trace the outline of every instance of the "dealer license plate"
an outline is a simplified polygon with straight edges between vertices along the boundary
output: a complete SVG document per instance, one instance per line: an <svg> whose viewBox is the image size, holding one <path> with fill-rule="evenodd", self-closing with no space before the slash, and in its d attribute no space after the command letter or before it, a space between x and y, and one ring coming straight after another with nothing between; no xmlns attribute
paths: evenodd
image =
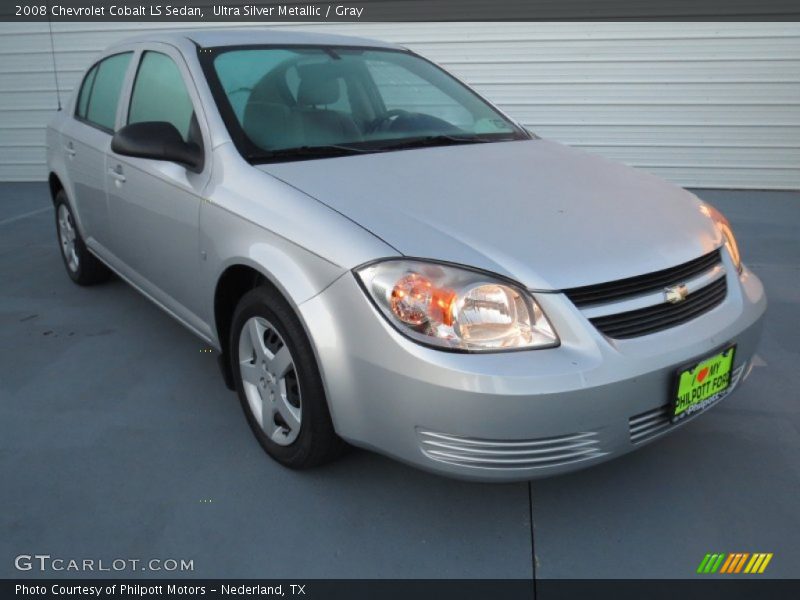
<svg viewBox="0 0 800 600"><path fill-rule="evenodd" d="M721 352L679 371L677 375L677 381L671 409L671 418L674 423L709 406L725 395L731 384L731 378L735 352L735 344Z"/></svg>

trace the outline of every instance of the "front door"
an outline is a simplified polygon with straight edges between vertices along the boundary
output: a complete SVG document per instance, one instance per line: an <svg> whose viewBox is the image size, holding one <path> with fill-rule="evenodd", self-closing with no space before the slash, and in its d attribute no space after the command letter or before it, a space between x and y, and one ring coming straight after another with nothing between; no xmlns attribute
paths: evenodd
<svg viewBox="0 0 800 600"><path fill-rule="evenodd" d="M207 328L198 316L204 309L204 304L198 294L201 263L199 243L199 211L210 170L206 159L203 171L197 173L171 162L122 156L109 150L107 157L108 199L117 256L124 265L127 275L155 299L195 329L202 332ZM207 150L208 142L195 107L200 105L183 58L168 46L142 51L123 124L154 121L164 121L173 124L187 141L196 143Z"/></svg>

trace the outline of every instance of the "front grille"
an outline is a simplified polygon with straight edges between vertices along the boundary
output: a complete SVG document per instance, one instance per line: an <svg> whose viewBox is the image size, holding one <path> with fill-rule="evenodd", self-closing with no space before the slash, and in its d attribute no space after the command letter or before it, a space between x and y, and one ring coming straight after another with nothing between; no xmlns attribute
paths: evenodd
<svg viewBox="0 0 800 600"><path fill-rule="evenodd" d="M570 289L563 291L578 308L590 305L614 302L646 293L659 290L669 286L681 283L705 272L721 262L721 257L719 249L701 257L671 268L643 275L595 285L584 286Z"/></svg>
<svg viewBox="0 0 800 600"><path fill-rule="evenodd" d="M664 303L640 309L590 319L591 323L602 333L610 338L625 339L653 333L687 322L719 305L724 299L727 293L726 277L721 277L712 283L688 295L684 301L675 304Z"/></svg>
<svg viewBox="0 0 800 600"><path fill-rule="evenodd" d="M460 466L499 469L519 469L553 467L600 457L607 453L601 451L595 432L585 432L555 437L530 440L491 440L462 437L422 430L418 430L422 452L428 457L438 461Z"/></svg>

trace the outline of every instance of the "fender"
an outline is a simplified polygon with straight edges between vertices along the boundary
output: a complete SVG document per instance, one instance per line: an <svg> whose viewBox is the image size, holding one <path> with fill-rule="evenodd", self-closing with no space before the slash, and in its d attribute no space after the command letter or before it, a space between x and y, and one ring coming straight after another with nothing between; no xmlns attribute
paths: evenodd
<svg viewBox="0 0 800 600"><path fill-rule="evenodd" d="M259 273L279 290L298 315L298 306L322 290L344 273L347 269L321 257L282 237L253 223L249 222L210 202L204 202L201 208L200 220L201 234L201 256L205 256L206 264L203 289L207 299L205 320L213 325L213 332L217 336L217 324L214 315L214 303L217 284L224 273L232 266L246 266Z"/></svg>

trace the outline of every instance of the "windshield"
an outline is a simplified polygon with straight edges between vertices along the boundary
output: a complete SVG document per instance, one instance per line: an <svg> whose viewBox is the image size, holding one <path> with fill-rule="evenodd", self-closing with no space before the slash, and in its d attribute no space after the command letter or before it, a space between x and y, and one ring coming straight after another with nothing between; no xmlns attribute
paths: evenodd
<svg viewBox="0 0 800 600"><path fill-rule="evenodd" d="M405 149L424 146L529 139L529 135L498 112L468 88L431 63L409 52L361 48L319 47L250 47L246 48L220 48L201 51L200 56L220 110L237 147L250 162L288 160Z"/></svg>

